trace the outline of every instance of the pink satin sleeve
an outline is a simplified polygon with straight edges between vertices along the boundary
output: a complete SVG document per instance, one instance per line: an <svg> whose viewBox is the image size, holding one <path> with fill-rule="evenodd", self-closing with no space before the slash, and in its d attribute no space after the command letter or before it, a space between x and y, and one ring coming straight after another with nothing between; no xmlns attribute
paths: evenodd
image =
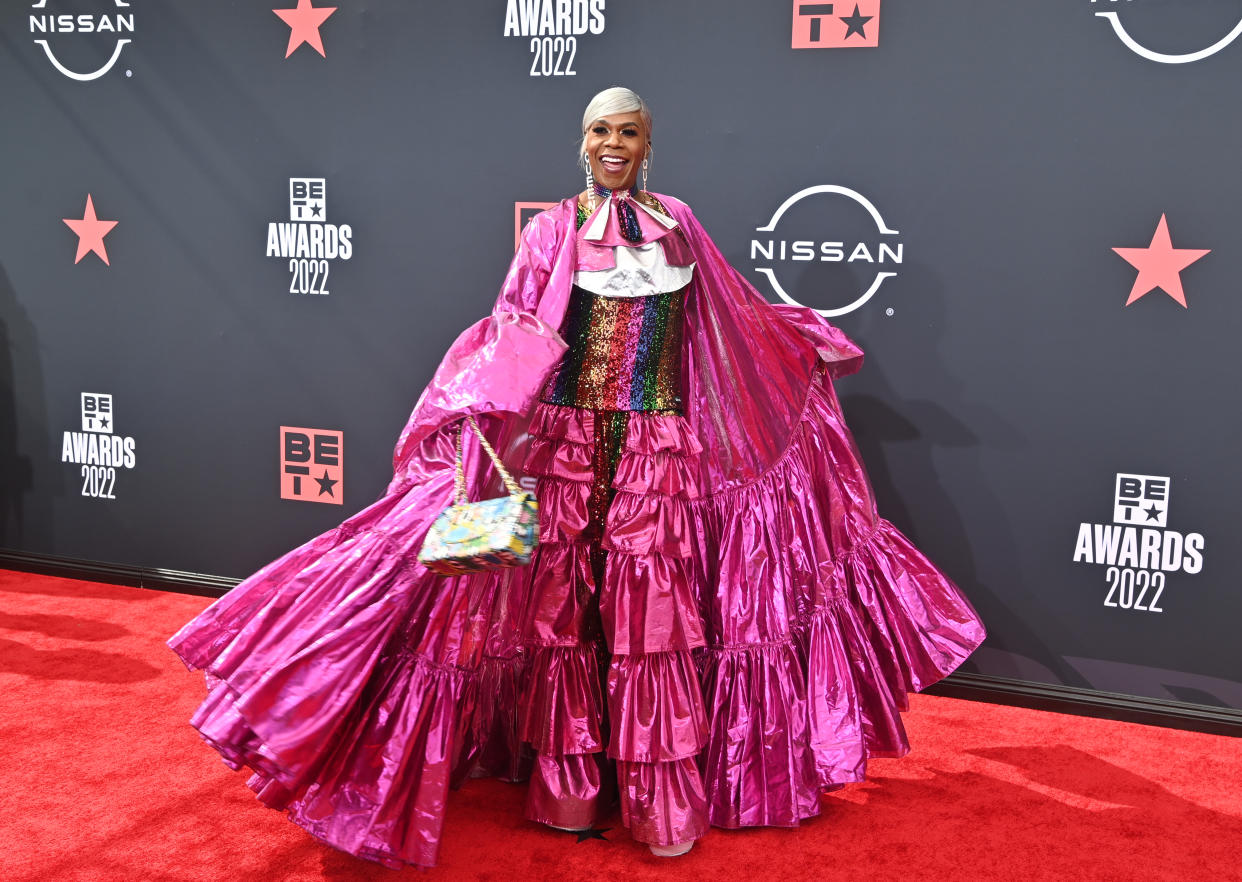
<svg viewBox="0 0 1242 882"><path fill-rule="evenodd" d="M811 308L780 304L772 306L782 318L795 327L814 345L819 355L826 363L829 376L834 379L849 375L861 369L864 355L862 350L839 329L831 324L821 315Z"/></svg>
<svg viewBox="0 0 1242 882"><path fill-rule="evenodd" d="M573 237L562 235L555 212L544 212L527 224L491 315L466 329L452 344L414 408L394 450L394 484L426 476L407 473L418 469L421 458L413 455L430 436L466 414L527 413L547 373L561 357L566 347L557 330L564 309L563 296L545 296L545 292L567 291L572 270L572 253Z"/></svg>

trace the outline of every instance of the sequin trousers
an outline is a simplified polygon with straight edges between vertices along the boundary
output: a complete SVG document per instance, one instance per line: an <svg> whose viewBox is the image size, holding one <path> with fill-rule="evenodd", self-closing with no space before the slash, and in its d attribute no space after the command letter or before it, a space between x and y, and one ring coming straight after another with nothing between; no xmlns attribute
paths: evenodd
<svg viewBox="0 0 1242 882"><path fill-rule="evenodd" d="M705 644L692 588L689 501L698 497L693 460L702 449L682 418L679 385L684 291L638 297L605 297L574 288L565 327L568 353L549 381L534 414L526 472L537 477L542 539L534 561L523 626L532 661L519 732L536 752L526 806L527 818L558 827L585 828L606 817L618 795L624 820L635 839L664 846L697 838L707 832L706 798L695 758L705 740L706 716L691 651Z"/></svg>

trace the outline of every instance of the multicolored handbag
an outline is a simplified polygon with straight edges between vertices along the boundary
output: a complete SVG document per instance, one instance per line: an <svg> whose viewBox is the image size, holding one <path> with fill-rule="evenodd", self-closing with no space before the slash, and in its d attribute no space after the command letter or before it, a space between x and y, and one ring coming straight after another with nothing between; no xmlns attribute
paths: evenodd
<svg viewBox="0 0 1242 882"><path fill-rule="evenodd" d="M430 528L418 556L418 561L434 572L448 576L512 567L527 564L538 542L538 504L533 494L522 490L509 473L479 428L473 416L465 418L501 476L510 495L476 502L468 502L463 462L463 429L459 431L456 455L454 504L440 514Z"/></svg>

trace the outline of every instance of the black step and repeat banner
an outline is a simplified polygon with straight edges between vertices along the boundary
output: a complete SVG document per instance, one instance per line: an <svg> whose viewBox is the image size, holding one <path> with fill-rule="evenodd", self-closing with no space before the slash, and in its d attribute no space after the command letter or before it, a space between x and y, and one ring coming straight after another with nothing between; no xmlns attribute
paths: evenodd
<svg viewBox="0 0 1242 882"><path fill-rule="evenodd" d="M580 113L594 91L619 82L644 94L656 114L650 188L686 198L729 258L768 298L819 308L868 350L865 369L838 386L885 513L965 587L993 635L970 664L987 674L1242 709L1237 542L1240 323L1242 3L1237 0L853 0L827 3L738 0L247 0L3 0L0 33L0 546L18 551L239 577L370 503L387 483L392 442L450 340L489 309L525 218L583 186L574 162Z"/></svg>

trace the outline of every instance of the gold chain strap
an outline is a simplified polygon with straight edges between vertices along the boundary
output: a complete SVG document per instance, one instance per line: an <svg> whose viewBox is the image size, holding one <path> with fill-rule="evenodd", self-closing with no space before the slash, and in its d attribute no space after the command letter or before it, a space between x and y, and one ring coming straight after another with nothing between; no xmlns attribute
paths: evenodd
<svg viewBox="0 0 1242 882"><path fill-rule="evenodd" d="M498 471L506 488L511 495L518 495L524 492L509 473L480 429L473 415L467 415L464 420L473 430L485 451ZM464 470L464 429L459 427L455 467L455 500L457 504L463 504L467 502L466 480Z"/></svg>

